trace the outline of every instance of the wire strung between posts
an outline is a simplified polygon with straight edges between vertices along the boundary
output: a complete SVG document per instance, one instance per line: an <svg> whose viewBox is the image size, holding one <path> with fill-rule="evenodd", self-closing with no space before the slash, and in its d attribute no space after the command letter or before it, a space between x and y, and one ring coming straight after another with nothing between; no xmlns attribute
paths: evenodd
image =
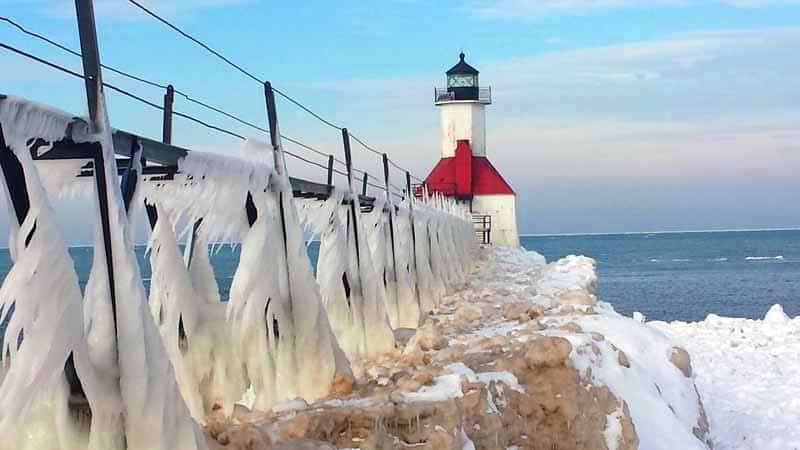
<svg viewBox="0 0 800 450"><path fill-rule="evenodd" d="M244 75L260 84L264 84L264 81L212 48L207 44L184 31L155 12L144 6L136 0L128 0L128 2L135 6L150 16L191 41L200 46ZM337 125L326 119L297 100L273 86L271 89L282 97L328 126L340 131L344 128ZM383 153L375 149L364 142L350 132L350 136L357 142L366 149L382 157ZM406 169L396 164L390 158L389 162L398 169L406 172ZM421 182L422 180L412 175L413 178ZM338 159L337 162L342 163Z"/></svg>
<svg viewBox="0 0 800 450"><path fill-rule="evenodd" d="M199 45L237 70L246 76L263 85L263 81L227 58L206 44L190 35L146 7L135 0L127 0L131 3L149 15L188 39Z"/></svg>
<svg viewBox="0 0 800 450"><path fill-rule="evenodd" d="M183 97L188 101L229 118L241 124L265 133L269 134L269 130L195 98L187 93L173 87L173 92ZM10 24L22 32L43 41L77 57L82 57L81 53L48 38L40 34L28 30L18 23L4 16L0 16L0 20ZM167 89L168 85L149 80L143 78L113 67L101 63L101 67L124 77L161 89ZM329 155L308 145L287 136L281 135L281 137L293 143L317 154L327 158ZM346 167L345 162L337 158L333 159L338 163ZM291 101L293 100L281 92L280 94ZM118 89L109 84L108 86L113 89Z"/></svg>
<svg viewBox="0 0 800 450"><path fill-rule="evenodd" d="M260 84L264 84L264 81L243 68L212 48L207 44L189 34L135 0L129 0L127 1L166 26L200 46L246 76ZM273 91L302 109L324 123L331 127L341 131L342 127L336 125L327 120L287 94L273 87Z"/></svg>
<svg viewBox="0 0 800 450"><path fill-rule="evenodd" d="M83 75L67 68L6 44L0 42L0 47L18 54L80 79L86 79ZM248 139L244 136L232 131L206 122L202 120L178 111L172 111L174 115L188 120L221 133L243 140ZM103 86L160 111L164 110L163 106L152 102L132 93L107 82L103 82ZM313 161L291 151L284 149L283 151L294 158L327 171L328 167L315 161ZM316 152L327 157L327 155L312 148L301 142L289 137L281 136L288 141L302 147ZM342 176L347 176L347 173L337 169L333 169L333 172ZM378 189L384 188L368 182L367 184ZM361 173L365 173L364 171L353 169L353 170ZM359 181L363 182L363 178L358 178Z"/></svg>
<svg viewBox="0 0 800 450"><path fill-rule="evenodd" d="M83 75L67 68L1 42L0 47L8 50L80 79L87 79ZM174 115L181 117L199 124L213 130L238 138L246 141L246 137L232 131L213 125L191 116L177 111L173 111ZM156 104L104 81L103 86L163 112L163 106ZM317 162L308 159L300 155L284 149L284 153L308 164L318 167L327 171L328 167ZM305 148L310 148L303 143L290 138L285 138L289 141ZM380 190L384 190L384 187L367 181L367 185ZM336 174L347 177L347 173L337 169L331 170ZM395 196L402 197L399 192L389 192ZM363 183L363 178L355 176L356 180Z"/></svg>
<svg viewBox="0 0 800 450"><path fill-rule="evenodd" d="M273 91L277 93L282 97L295 105L314 117L323 123L331 127L340 131L344 128L334 124L322 117L298 101L274 87L273 86Z"/></svg>
<svg viewBox="0 0 800 450"><path fill-rule="evenodd" d="M173 88L173 92L183 97L188 101L229 118L241 124L265 133L269 134L269 130L255 124L195 98L183 91ZM81 53L38 33L29 30L15 21L5 16L0 16L0 20L9 24L23 33L42 41L74 56L82 57ZM4 44L4 48L63 72L76 77L85 78L81 74L31 54ZM100 64L103 68L119 75L159 89L168 89L168 85L143 78L105 64ZM208 128L240 139L247 139L243 136L227 129L206 122L181 112L173 111L173 114ZM110 83L104 82L103 86L159 110L163 111L163 107L116 86ZM331 123L309 109L288 95L277 89L273 88L279 95L286 99L328 125L340 130L341 128ZM329 155L300 141L284 135L280 135L283 139L319 155L327 158ZM190 36L163 20L166 24L207 48L208 50L232 64L229 60ZM327 170L325 166L307 159L290 151L286 151L291 156ZM375 153L379 153L354 136L353 138L366 148ZM334 157L334 161L345 167L346 163L338 158ZM392 165L404 171L404 169L389 159ZM354 172L366 174L363 170L352 168ZM139 4L132 2L145 9L148 14L156 15ZM368 185L378 188L382 188L369 182ZM334 172L345 175L342 171L335 170ZM234 64L235 69L242 69Z"/></svg>
<svg viewBox="0 0 800 450"><path fill-rule="evenodd" d="M9 18L4 16L0 16L0 20L7 23L16 28L23 33L43 41L62 50L75 56L82 57L82 54L66 46L35 32L28 30L20 24ZM142 78L101 63L101 67L117 74L154 87L165 89L168 87L167 86Z"/></svg>
<svg viewBox="0 0 800 450"><path fill-rule="evenodd" d="M82 74L9 45L0 42L0 47L40 63L74 77L82 79L87 79ZM218 132L223 133L242 140L247 140L245 136L224 128L211 124L187 114L177 111L172 111L173 114ZM103 82L103 86L111 90L133 99L160 111L164 110L163 106L152 102L132 93L107 82ZM327 171L328 167L324 165L306 158L293 152L284 149L285 153L297 159ZM287 137L288 141L307 148L309 148L301 142ZM333 172L345 176L348 174L335 168Z"/></svg>

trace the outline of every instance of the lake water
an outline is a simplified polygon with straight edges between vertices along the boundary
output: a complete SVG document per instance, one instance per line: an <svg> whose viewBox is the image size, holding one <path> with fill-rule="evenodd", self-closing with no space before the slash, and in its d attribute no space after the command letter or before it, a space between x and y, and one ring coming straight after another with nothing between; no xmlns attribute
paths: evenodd
<svg viewBox="0 0 800 450"><path fill-rule="evenodd" d="M749 231L745 232L710 232L523 237L522 242L525 247L542 253L549 261L568 254L585 254L598 260L600 298L613 304L617 311L629 315L634 311L640 311L650 319L695 321L704 319L709 313L733 317L762 318L771 305L779 302L790 316L800 315L800 231Z"/></svg>
<svg viewBox="0 0 800 450"><path fill-rule="evenodd" d="M704 319L708 313L738 317L761 318L772 304L781 303L789 316L800 315L800 231L760 231L756 232L718 232L522 237L522 243L526 248L540 252L550 261L571 254L584 254L598 260L600 298L613 304L619 312L629 315L634 311L640 311L650 319L695 321ZM238 261L239 247L221 246L211 258L223 297L226 298ZM92 260L92 249L88 247L72 247L70 253L74 259L81 287L85 286ZM143 247L136 247L145 284L149 282L150 271ZM11 265L7 249L0 249L0 278L4 278ZM316 262L319 248L316 242L308 246L312 261Z"/></svg>

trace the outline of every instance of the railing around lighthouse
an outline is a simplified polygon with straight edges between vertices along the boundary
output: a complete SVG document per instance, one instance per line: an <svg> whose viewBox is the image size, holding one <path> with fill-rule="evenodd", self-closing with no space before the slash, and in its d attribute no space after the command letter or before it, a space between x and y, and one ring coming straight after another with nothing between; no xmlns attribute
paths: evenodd
<svg viewBox="0 0 800 450"><path fill-rule="evenodd" d="M491 87L479 87L481 88L457 88L453 89L443 88L435 88L435 103L437 104L454 101L477 101L482 104L491 104L492 100ZM464 92L455 91L457 89L462 89Z"/></svg>

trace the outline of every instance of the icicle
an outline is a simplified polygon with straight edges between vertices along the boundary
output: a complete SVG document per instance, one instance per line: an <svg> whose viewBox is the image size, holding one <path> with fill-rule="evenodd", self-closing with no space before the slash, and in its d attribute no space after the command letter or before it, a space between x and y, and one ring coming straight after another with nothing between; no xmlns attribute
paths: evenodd
<svg viewBox="0 0 800 450"><path fill-rule="evenodd" d="M91 417L87 415L87 405L74 402L88 399L93 411L100 412L103 393L95 381L88 360L85 341L82 334L81 295L75 271L38 174L30 155L26 143L33 133L46 131L46 120L34 114L12 115L8 109L21 106L10 104L0 100L0 121L5 140L23 170L30 206L22 226L12 226L10 244L14 262L0 289L0 321L9 320L3 334L2 364L0 382L0 432L4 437L0 449L63 449L86 448ZM70 355L86 398L76 392L71 399L65 376L65 363ZM15 224L17 219L9 200L10 223ZM9 195L3 176L3 190ZM9 151L0 147L0 153Z"/></svg>
<svg viewBox="0 0 800 450"><path fill-rule="evenodd" d="M252 192L252 198L258 210L258 217L242 243L240 261L233 281L227 315L236 344L235 348L246 367L248 377L255 396L252 407L267 411L277 401L299 397L311 402L329 395L335 378L344 374L350 374L349 364L332 333L313 275L304 242L288 179L284 172L280 177L273 177L271 183L273 192Z"/></svg>
<svg viewBox="0 0 800 450"><path fill-rule="evenodd" d="M384 297L378 277L371 266L372 260L363 230L359 236L361 261L357 259L355 235L349 206L341 207L343 193L334 191L323 210L331 212L327 218L321 217L326 225L314 227L322 232L317 274L324 304L334 332L342 348L350 359L387 352L394 348L394 340L384 307Z"/></svg>
<svg viewBox="0 0 800 450"><path fill-rule="evenodd" d="M430 218L428 213L422 208L417 207L414 211L416 238L416 263L419 291L420 289L420 303L426 312L435 311L442 297L445 293L445 287L440 275L434 271L433 261L431 253L433 249L432 245L431 230L429 222Z"/></svg>
<svg viewBox="0 0 800 450"><path fill-rule="evenodd" d="M415 328L414 323L420 324L424 318L421 297L417 290L418 282L416 267L414 260L414 247L411 234L411 222L409 218L409 211L406 205L400 204L394 220L396 245L395 250L397 273L397 296L401 321L399 325L405 327Z"/></svg>
<svg viewBox="0 0 800 450"><path fill-rule="evenodd" d="M402 272L405 268L399 266L397 252L397 233L395 229L395 250L393 255L391 244L392 237L390 234L388 214L395 214L393 206L377 198L371 213L363 216L365 220L364 227L368 231L367 236L376 273L381 277L385 292L387 316L393 329L402 328L417 328L420 322L420 314L419 305L415 297L412 284L410 285L408 276L403 276ZM397 219L393 218L397 227ZM394 267L398 267L395 272Z"/></svg>
<svg viewBox="0 0 800 450"><path fill-rule="evenodd" d="M209 252L209 247L202 224L198 229L195 235L195 239L186 248L184 256L184 261L189 263L189 272L195 292L204 299L207 304L215 305L220 303L220 296L219 287L210 261ZM191 258L190 262L188 256L191 252Z"/></svg>
<svg viewBox="0 0 800 450"><path fill-rule="evenodd" d="M207 242L235 242L241 240L250 228L244 206L248 192L264 192L273 169L264 163L246 160L238 157L194 151L178 162L180 174L173 183L148 184L146 195L149 201L156 202L174 216L176 224L182 219L187 219L188 233L196 220L202 219Z"/></svg>
<svg viewBox="0 0 800 450"><path fill-rule="evenodd" d="M399 314L397 302L397 289L395 276L392 268L387 216L384 210L385 204L381 199L375 199L371 213L361 214L362 224L368 246L366 250L370 252L372 266L371 270L378 278L376 289L380 292L379 296L384 299L386 315L392 328L398 328Z"/></svg>
<svg viewBox="0 0 800 450"><path fill-rule="evenodd" d="M183 263L169 215L158 207L158 219L152 233L150 258L152 273L149 305L155 321L159 326L166 350L174 367L178 384L192 416L202 421L219 405L227 416L232 413L234 404L240 397L245 387L240 364L233 355L225 321L225 305L218 302L211 303L193 287L193 279ZM193 264L201 265L203 256L198 254ZM206 261L208 260L207 251L202 251Z"/></svg>
<svg viewBox="0 0 800 450"><path fill-rule="evenodd" d="M163 347L158 330L149 312L119 188L117 184L117 169L109 127L103 126L105 132L98 136L103 148L110 231L111 256L106 254L98 218L94 255L94 261L85 293L84 318L89 340L90 358L98 373L98 381L106 386L118 386L118 392L105 397L111 402L110 413L104 417L101 429L110 430L120 426L124 427L124 436L116 439L124 441L129 449L205 449L205 441L196 423L192 420L175 380L175 372ZM107 257L114 263L114 286L110 285L106 262ZM110 303L112 288L116 295L116 334ZM105 448L106 443L94 440L94 434L89 448ZM98 111L99 119L108 122L104 111ZM104 105L102 98L98 103Z"/></svg>

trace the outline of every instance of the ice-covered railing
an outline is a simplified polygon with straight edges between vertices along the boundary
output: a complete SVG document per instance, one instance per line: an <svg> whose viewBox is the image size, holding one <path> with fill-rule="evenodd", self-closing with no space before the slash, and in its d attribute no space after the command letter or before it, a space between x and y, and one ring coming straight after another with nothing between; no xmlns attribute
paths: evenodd
<svg viewBox="0 0 800 450"><path fill-rule="evenodd" d="M14 221L10 240L15 266L0 290L2 314L10 323L4 334L3 378L0 382L0 426L13 443L9 448L180 449L203 448L205 444L192 417L201 422L215 409L229 414L238 399L263 410L284 399L302 398L311 402L329 395L335 382L349 379L349 357L369 356L394 350L393 328L415 328L446 292L457 287L468 268L474 234L463 208L442 199L391 201L398 189L389 182L389 164L398 167L383 154L385 186L365 182L363 192L357 193L347 134L344 129L348 189L333 189L331 155L326 184L288 177L271 84L265 82L270 142L246 141L242 157L190 151L170 144L171 104L165 103L164 143L110 128L106 115L102 82L90 0L77 0L84 65L90 118L79 118L16 98L0 96L0 144L3 182ZM97 211L95 259L82 304L73 268L49 206L53 195L83 179ZM242 249L228 304L222 304L208 255L208 242L241 241ZM144 197L152 231L149 247L153 275L150 295L147 301L130 236L131 223ZM305 247L306 225L322 235L327 250L315 279ZM366 186L384 189L386 201L366 195ZM179 241L188 238L184 256L179 253ZM406 194L410 193L410 174L406 173ZM55 291L65 293L53 302L50 296Z"/></svg>
<svg viewBox="0 0 800 450"><path fill-rule="evenodd" d="M192 152L180 159L171 180L140 181L147 202L155 210L150 250L153 275L149 305L154 330L158 328L177 383L192 415L200 421L219 405L229 413L235 401L249 392L252 406L266 410L279 400L300 397L312 402L327 395L336 376L350 372L339 344L351 358L386 353L394 348L392 329L417 327L423 312L435 310L439 298L462 279L467 255L458 250L470 248L473 234L466 216L456 205L442 200L407 200L399 205L375 199L371 212L363 213L353 188L342 192L334 189L328 200L304 199L299 211L305 224L323 237L317 280L320 288L314 280L304 243L305 236L285 171L281 175L263 158L238 158ZM242 239L242 254L231 292L225 320L208 258L207 239ZM102 274L97 268L87 291L87 305L98 313L86 316L88 339L108 346L112 311L106 306ZM185 223L197 223L194 264L187 268L179 251L175 225L181 217ZM120 280L127 283L121 291L136 298L144 292L128 274ZM132 246L123 239L114 247L116 255L128 255ZM254 140L244 148L256 154L272 151ZM115 262L127 273L139 270L126 257ZM424 296L430 287L436 288L434 300L424 305ZM127 221L115 221L113 229L126 230ZM393 256L389 245L393 236L396 240ZM252 216L247 212L248 201L254 209ZM141 338L152 341L152 331ZM107 167L108 180L115 169Z"/></svg>
<svg viewBox="0 0 800 450"><path fill-rule="evenodd" d="M30 103L5 99L0 104L0 160L13 226L14 267L2 286L2 302L15 309L2 308L11 318L5 333L7 373L0 387L0 391L8 394L3 405L8 413L1 425L14 443L10 448L205 448L205 442L189 414L178 389L172 368L150 316L130 238L128 220L117 178L111 138L101 102L89 133L84 131L79 140L69 139L71 143L86 150L98 170L95 186L98 198L95 258L82 303L73 267L61 239L34 159L57 141L65 141L65 134L78 135L63 114ZM25 371L32 371L33 378L17 378ZM30 353L38 354L35 361L25 361ZM19 352L11 352L11 343L18 343ZM36 387L37 392L27 392L25 386ZM57 424L58 432L52 432L52 424ZM28 384L37 378L42 383Z"/></svg>

